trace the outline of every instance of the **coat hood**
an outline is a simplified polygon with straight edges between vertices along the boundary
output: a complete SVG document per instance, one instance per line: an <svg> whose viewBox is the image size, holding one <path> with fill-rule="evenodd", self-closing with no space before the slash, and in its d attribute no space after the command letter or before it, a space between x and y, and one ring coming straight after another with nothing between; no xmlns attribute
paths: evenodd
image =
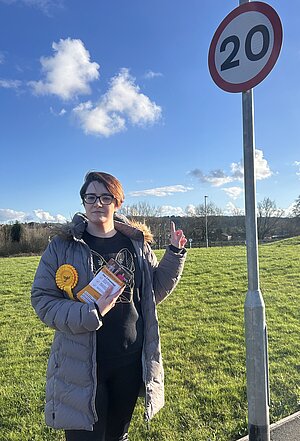
<svg viewBox="0 0 300 441"><path fill-rule="evenodd" d="M131 239L136 240L144 240L149 243L153 242L153 236L150 229L147 225L140 222L128 220L123 214L114 213L114 223L115 229ZM83 234L88 224L88 220L85 214L81 213L76 213L73 218L71 222L61 225L54 230L54 234L69 240L73 238L81 240Z"/></svg>

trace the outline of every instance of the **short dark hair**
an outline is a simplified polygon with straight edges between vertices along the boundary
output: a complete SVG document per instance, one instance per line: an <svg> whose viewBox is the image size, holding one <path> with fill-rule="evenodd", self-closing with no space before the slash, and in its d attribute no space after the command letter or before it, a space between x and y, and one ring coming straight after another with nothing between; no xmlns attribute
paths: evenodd
<svg viewBox="0 0 300 441"><path fill-rule="evenodd" d="M119 206L123 203L124 199L124 193L123 188L119 180L115 177L109 174L104 172L99 172L93 171L87 173L85 177L84 183L80 190L80 194L82 201L87 188L91 182L96 181L102 183L113 196L117 202L117 206Z"/></svg>

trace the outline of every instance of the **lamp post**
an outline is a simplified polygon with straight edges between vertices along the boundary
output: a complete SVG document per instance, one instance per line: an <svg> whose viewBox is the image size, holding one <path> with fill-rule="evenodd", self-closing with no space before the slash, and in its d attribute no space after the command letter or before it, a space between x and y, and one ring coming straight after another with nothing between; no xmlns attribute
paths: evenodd
<svg viewBox="0 0 300 441"><path fill-rule="evenodd" d="M206 244L206 248L208 248L208 230L207 213L207 200L208 196L206 194L204 197L205 213L205 228Z"/></svg>

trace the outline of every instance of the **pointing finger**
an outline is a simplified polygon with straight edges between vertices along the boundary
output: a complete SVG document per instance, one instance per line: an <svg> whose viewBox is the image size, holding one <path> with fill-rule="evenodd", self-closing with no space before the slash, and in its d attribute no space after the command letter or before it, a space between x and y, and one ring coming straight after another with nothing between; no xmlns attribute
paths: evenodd
<svg viewBox="0 0 300 441"><path fill-rule="evenodd" d="M175 224L172 220L171 222L171 235L173 232L174 234L176 230L175 225Z"/></svg>

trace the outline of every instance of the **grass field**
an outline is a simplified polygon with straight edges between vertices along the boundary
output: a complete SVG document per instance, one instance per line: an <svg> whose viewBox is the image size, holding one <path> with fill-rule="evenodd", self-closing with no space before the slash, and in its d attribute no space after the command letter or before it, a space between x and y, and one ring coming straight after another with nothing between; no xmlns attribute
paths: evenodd
<svg viewBox="0 0 300 441"><path fill-rule="evenodd" d="M246 247L224 247L226 248L193 249L189 250L184 274L175 292L158 308L160 323L166 381L166 406L152 421L148 430L143 420L143 404L141 399L136 409L130 433L130 441L234 441L247 433L247 414L243 317L243 307L247 288ZM53 333L40 322L30 305L30 288L39 258L35 257L0 258L1 304L0 302L0 441L63 441L63 434L46 428L43 413L46 364ZM300 369L300 275L300 237L259 247L261 288L265 300L269 339L269 357L271 404L270 411L272 423L300 409L299 373Z"/></svg>

